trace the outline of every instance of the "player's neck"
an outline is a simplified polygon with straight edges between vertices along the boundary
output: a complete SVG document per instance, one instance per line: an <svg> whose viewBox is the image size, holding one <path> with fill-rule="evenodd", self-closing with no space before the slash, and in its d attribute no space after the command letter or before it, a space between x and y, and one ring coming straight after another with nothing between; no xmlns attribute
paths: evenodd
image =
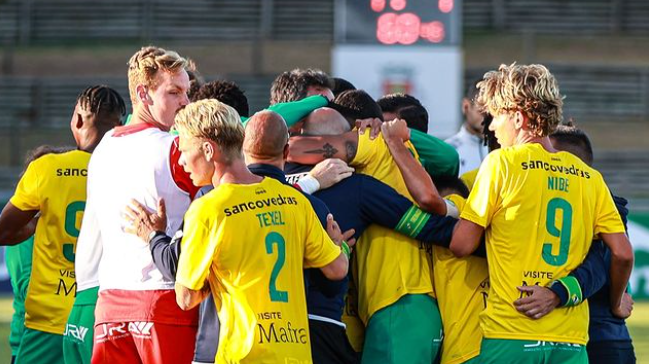
<svg viewBox="0 0 649 364"><path fill-rule="evenodd" d="M553 146L548 136L542 137L535 136L529 133L521 133L517 138L516 145L529 144L535 144L533 143L539 144L547 151L551 153L559 152Z"/></svg>
<svg viewBox="0 0 649 364"><path fill-rule="evenodd" d="M136 105L138 106L134 106L134 110L131 119L130 125L135 125L144 123L152 125L164 131L169 131L170 128L161 123L155 119L147 109L140 104Z"/></svg>
<svg viewBox="0 0 649 364"><path fill-rule="evenodd" d="M259 183L263 178L256 175L249 171L243 159L237 158L228 165L218 165L215 169L212 179L212 183L215 188L224 183L239 184L248 184Z"/></svg>
<svg viewBox="0 0 649 364"><path fill-rule="evenodd" d="M247 165L256 164L261 164L273 166L278 168L282 170L284 170L285 161L282 157L278 158L261 158L251 157L248 155L246 155L245 161Z"/></svg>

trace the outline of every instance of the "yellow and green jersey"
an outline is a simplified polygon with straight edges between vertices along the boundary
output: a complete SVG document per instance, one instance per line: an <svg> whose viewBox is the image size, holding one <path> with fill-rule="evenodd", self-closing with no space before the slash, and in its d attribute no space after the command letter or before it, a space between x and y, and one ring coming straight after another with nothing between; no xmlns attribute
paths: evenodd
<svg viewBox="0 0 649 364"><path fill-rule="evenodd" d="M406 294L433 294L430 258L419 242L386 228L372 224L363 234L356 245L357 278L358 304L358 315L365 324L376 311L392 304ZM381 134L375 140L370 140L368 131L358 137L359 138L357 152L350 164L356 168L356 172L369 175L392 187L402 195L412 200L401 174ZM417 159L417 154L413 146L408 141L407 146Z"/></svg>
<svg viewBox="0 0 649 364"><path fill-rule="evenodd" d="M462 363L480 354L481 336L479 314L485 309L489 290L489 280L487 262L485 258L470 256L463 258L456 258L448 248L433 246L434 283L437 296L437 300L442 318L444 333L441 361L442 364L453 364ZM464 207L465 199L458 195L451 195L446 198L451 200L461 212Z"/></svg>
<svg viewBox="0 0 649 364"><path fill-rule="evenodd" d="M472 190L479 170L479 168L467 172L461 175L460 178L465 184L469 190L469 191Z"/></svg>
<svg viewBox="0 0 649 364"><path fill-rule="evenodd" d="M489 154L480 167L477 179L460 217L486 228L486 244L491 288L486 309L481 315L481 326L485 338L502 339L537 340L583 344L587 343L588 321L588 305L582 305L553 311L542 319L532 320L516 311L512 303L522 296L516 287L527 285L546 285L553 280L567 275L585 259L595 233L624 233L624 228L602 175L568 152L549 153L540 144L534 143L500 149Z"/></svg>
<svg viewBox="0 0 649 364"><path fill-rule="evenodd" d="M35 229L31 276L25 302L25 326L32 329L50 333L63 334L69 313L72 307L76 293L74 266L75 247L86 202L86 188L87 170L90 154L83 151L76 150L60 154L51 154L40 157L31 163L22 177L10 202L21 211L38 210L41 214Z"/></svg>
<svg viewBox="0 0 649 364"><path fill-rule="evenodd" d="M300 192L271 178L265 178L262 182L248 185L222 184L204 196L194 201L185 215L184 233L176 278L177 283L194 290L201 290L207 279L215 299L220 323L219 345L215 363L249 362L298 363L312 363L303 275L303 268L319 268L331 263L341 254L341 250L327 236L309 202Z"/></svg>

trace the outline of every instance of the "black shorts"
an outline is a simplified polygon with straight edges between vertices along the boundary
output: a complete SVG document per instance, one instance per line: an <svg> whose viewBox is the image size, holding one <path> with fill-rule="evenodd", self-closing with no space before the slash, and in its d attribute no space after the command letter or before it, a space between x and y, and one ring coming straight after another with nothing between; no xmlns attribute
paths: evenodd
<svg viewBox="0 0 649 364"><path fill-rule="evenodd" d="M354 351L349 342L346 335L345 328L335 324L317 320L309 319L309 325L313 363L316 364L328 364L332 363L351 364L356 364L360 362L360 355Z"/></svg>
<svg viewBox="0 0 649 364"><path fill-rule="evenodd" d="M587 346L587 352L590 364L636 364L636 359L633 346L631 341L597 341L595 342L589 342Z"/></svg>

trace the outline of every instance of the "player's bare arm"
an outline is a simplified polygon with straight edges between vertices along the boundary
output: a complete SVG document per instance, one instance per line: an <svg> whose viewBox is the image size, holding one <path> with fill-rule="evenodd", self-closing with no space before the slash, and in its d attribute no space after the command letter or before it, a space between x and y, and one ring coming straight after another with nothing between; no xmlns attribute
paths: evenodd
<svg viewBox="0 0 649 364"><path fill-rule="evenodd" d="M204 287L200 290L196 290L190 289L178 283L175 284L176 300L178 305L182 310L187 311L192 309L200 304L211 292L208 284L206 281Z"/></svg>
<svg viewBox="0 0 649 364"><path fill-rule="evenodd" d="M450 245L450 249L456 257L461 258L469 255L477 249L480 243L480 239L484 232L484 227L481 226L475 223L461 218L456 225Z"/></svg>
<svg viewBox="0 0 649 364"><path fill-rule="evenodd" d="M354 130L341 135L333 136L294 136L289 139L289 152L286 161L291 162L305 164L316 164L328 158L338 158L348 163L355 157L358 146L358 134Z"/></svg>
<svg viewBox="0 0 649 364"><path fill-rule="evenodd" d="M600 236L611 252L611 264L609 273L611 282L610 293L610 302L613 313L617 315L622 309L622 301L633 266L634 257L632 247L626 235L622 233L615 233L611 234L601 233Z"/></svg>
<svg viewBox="0 0 649 364"><path fill-rule="evenodd" d="M36 226L37 219L34 218L38 212L37 210L32 210L24 211L19 209L10 202L8 202L5 206L0 216L0 245L15 245L24 241L34 234Z"/></svg>
<svg viewBox="0 0 649 364"><path fill-rule="evenodd" d="M405 121L396 119L392 121L383 123L381 130L385 141L403 177L408 191L422 210L441 215L446 215L447 211L445 202L440 196L431 178L422 166L415 159L403 143L408 140L410 136L410 132Z"/></svg>

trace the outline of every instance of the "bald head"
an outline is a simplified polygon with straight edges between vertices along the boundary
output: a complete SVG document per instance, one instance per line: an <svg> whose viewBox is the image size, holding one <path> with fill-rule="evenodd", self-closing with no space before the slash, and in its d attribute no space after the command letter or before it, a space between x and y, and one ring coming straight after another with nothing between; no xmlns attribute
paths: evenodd
<svg viewBox="0 0 649 364"><path fill-rule="evenodd" d="M270 111L262 111L255 114L248 120L245 131L245 136L243 146L243 150L246 156L247 161L262 160L272 160L281 159L283 162L284 154L284 149L288 142L288 130L284 119L277 113Z"/></svg>
<svg viewBox="0 0 649 364"><path fill-rule="evenodd" d="M350 127L346 119L337 111L331 108L323 107L313 111L306 119L303 126L302 131L303 134L314 135L339 135L349 131Z"/></svg>

